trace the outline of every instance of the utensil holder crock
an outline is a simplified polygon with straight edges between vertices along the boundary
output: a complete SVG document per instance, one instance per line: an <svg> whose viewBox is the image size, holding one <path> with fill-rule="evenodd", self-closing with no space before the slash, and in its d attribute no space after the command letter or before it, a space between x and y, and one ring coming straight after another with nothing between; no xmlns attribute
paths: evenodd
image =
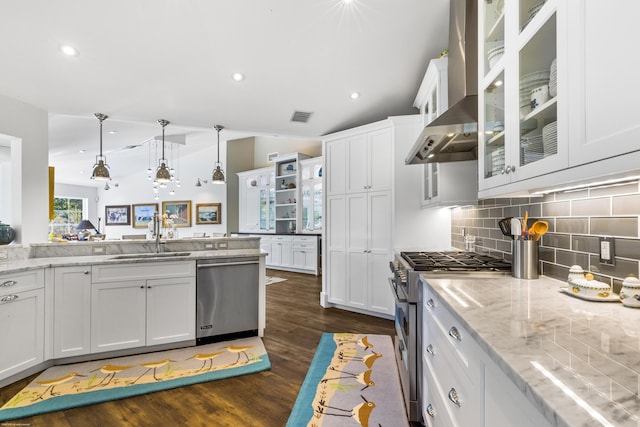
<svg viewBox="0 0 640 427"><path fill-rule="evenodd" d="M537 279L539 275L538 269L539 267L539 256L538 251L539 245L537 240L525 240L517 239L512 241L512 276L521 279Z"/></svg>

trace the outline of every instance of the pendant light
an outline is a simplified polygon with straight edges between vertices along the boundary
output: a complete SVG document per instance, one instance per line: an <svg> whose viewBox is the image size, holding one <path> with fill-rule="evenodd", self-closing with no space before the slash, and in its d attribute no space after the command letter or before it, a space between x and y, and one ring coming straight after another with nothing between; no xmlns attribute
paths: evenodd
<svg viewBox="0 0 640 427"><path fill-rule="evenodd" d="M156 181L160 183L166 183L171 181L171 174L167 166L167 161L165 157L165 128L170 122L166 120L161 119L157 121L162 127L162 157L159 159L160 165L157 169L156 174Z"/></svg>
<svg viewBox="0 0 640 427"><path fill-rule="evenodd" d="M102 180L106 181L111 180L108 166L106 163L106 157L103 156L102 151L102 143L103 125L103 121L109 117L106 114L96 113L93 115L99 120L100 124L100 152L99 156L96 156L96 162L93 167L93 171L91 179L98 180Z"/></svg>
<svg viewBox="0 0 640 427"><path fill-rule="evenodd" d="M215 164L215 168L213 172L212 179L212 184L225 184L225 177L223 172L221 168L220 155L220 131L225 128L220 125L215 125L214 128L217 132L217 161Z"/></svg>

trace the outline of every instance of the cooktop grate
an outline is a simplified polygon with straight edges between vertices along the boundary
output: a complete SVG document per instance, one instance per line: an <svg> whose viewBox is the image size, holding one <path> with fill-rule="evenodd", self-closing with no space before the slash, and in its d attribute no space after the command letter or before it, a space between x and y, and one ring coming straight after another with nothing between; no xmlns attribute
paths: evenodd
<svg viewBox="0 0 640 427"><path fill-rule="evenodd" d="M417 252L401 252L401 256L405 259L411 268L417 271L458 271L462 272L471 271L509 271L512 265L506 260L489 255L472 252Z"/></svg>

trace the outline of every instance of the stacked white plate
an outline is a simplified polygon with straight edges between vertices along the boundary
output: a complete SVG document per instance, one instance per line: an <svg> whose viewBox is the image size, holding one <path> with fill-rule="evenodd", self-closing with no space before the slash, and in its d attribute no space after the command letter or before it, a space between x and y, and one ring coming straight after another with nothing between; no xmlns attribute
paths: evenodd
<svg viewBox="0 0 640 427"><path fill-rule="evenodd" d="M544 5L546 1L547 0L543 0L538 3L529 9L528 14L528 19L521 27L521 31L524 29L535 16Z"/></svg>
<svg viewBox="0 0 640 427"><path fill-rule="evenodd" d="M556 61L555 57L551 64L550 71L549 90L549 94L551 98L556 97L557 95L557 68Z"/></svg>
<svg viewBox="0 0 640 427"><path fill-rule="evenodd" d="M531 91L541 86L549 84L550 78L550 70L541 70L539 71L533 72L522 76L520 80L520 103L521 117L531 111Z"/></svg>
<svg viewBox="0 0 640 427"><path fill-rule="evenodd" d="M490 157L489 161L491 165L491 176L495 176L501 174L505 164L505 151L504 147L499 147L490 153Z"/></svg>
<svg viewBox="0 0 640 427"><path fill-rule="evenodd" d="M542 130L542 140L543 150L545 155L556 154L557 152L557 120L544 126Z"/></svg>
<svg viewBox="0 0 640 427"><path fill-rule="evenodd" d="M524 164L526 164L542 159L544 156L543 138L542 135L535 135L521 138L521 147L523 148L523 152Z"/></svg>

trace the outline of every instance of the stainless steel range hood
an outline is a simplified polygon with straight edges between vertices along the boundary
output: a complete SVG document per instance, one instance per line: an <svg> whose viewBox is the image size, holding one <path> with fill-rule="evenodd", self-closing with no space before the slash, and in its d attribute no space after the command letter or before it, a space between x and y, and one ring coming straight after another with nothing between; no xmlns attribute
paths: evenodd
<svg viewBox="0 0 640 427"><path fill-rule="evenodd" d="M450 7L448 70L448 89L449 109L425 127L418 138L405 161L406 164L413 164L458 161L477 159L478 81L477 0L451 0Z"/></svg>

